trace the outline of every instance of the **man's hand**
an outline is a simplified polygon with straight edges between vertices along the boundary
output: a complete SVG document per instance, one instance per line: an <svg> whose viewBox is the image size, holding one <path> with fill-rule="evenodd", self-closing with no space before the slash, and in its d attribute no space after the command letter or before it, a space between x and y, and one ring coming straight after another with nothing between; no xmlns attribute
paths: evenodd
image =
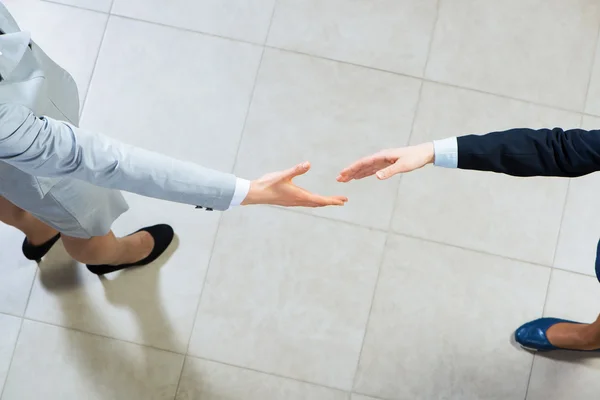
<svg viewBox="0 0 600 400"><path fill-rule="evenodd" d="M377 153L363 158L355 162L343 170L337 178L338 182L348 182L354 179L361 179L376 174L377 178L381 180L387 179L398 173L409 172L422 167L434 161L434 150L433 143L427 143L419 145L401 148L383 150Z"/></svg>
<svg viewBox="0 0 600 400"><path fill-rule="evenodd" d="M333 205L342 206L347 202L347 198L342 196L321 196L312 193L295 185L291 180L295 177L304 174L310 169L310 162L305 162L285 171L271 173L251 182L249 191L247 196L241 204L243 205L260 204L268 204L289 207L320 207Z"/></svg>

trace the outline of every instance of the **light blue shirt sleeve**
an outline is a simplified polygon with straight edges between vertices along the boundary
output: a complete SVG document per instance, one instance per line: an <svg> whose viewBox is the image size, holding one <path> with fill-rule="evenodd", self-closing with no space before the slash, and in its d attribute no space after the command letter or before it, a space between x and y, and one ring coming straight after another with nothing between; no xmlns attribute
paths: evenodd
<svg viewBox="0 0 600 400"><path fill-rule="evenodd" d="M457 137L452 137L441 140L433 141L434 147L434 165L436 166L448 168L458 168L458 152Z"/></svg>
<svg viewBox="0 0 600 400"><path fill-rule="evenodd" d="M220 210L227 210L234 203L241 203L245 197L250 185L231 174L217 171L122 143L114 139L78 128L70 124L45 117L37 117L26 107L16 104L0 104L0 160L14 166L31 175L42 177L68 177L86 181L97 186L117 189L139 194L144 196Z"/></svg>

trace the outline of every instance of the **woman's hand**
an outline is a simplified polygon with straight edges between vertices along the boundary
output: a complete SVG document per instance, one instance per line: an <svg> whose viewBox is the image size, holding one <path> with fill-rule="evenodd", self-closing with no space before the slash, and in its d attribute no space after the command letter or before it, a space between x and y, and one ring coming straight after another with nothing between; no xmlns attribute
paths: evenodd
<svg viewBox="0 0 600 400"><path fill-rule="evenodd" d="M271 173L251 182L248 194L241 205L262 204L266 204L277 205L287 207L307 207L342 206L349 200L343 196L323 196L312 193L295 185L292 181L295 177L306 173L310 168L310 163L306 162L284 171Z"/></svg>

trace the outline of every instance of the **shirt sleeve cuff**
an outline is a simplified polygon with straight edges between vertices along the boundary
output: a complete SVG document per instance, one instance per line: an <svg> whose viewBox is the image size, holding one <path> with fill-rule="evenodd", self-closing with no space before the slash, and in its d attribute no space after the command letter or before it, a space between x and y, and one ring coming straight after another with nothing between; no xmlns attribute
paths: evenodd
<svg viewBox="0 0 600 400"><path fill-rule="evenodd" d="M433 142L434 146L434 165L437 166L447 168L458 168L458 146L456 137L452 137L446 139L435 141Z"/></svg>
<svg viewBox="0 0 600 400"><path fill-rule="evenodd" d="M232 207L239 206L243 201L246 197L249 191L250 187L250 181L240 178L236 178L236 184L234 194L231 201L230 208Z"/></svg>

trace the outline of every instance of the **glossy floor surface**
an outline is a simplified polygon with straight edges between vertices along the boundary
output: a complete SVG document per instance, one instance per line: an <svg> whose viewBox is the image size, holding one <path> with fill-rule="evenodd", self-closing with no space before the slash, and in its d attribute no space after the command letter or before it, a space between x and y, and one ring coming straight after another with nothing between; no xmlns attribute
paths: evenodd
<svg viewBox="0 0 600 400"><path fill-rule="evenodd" d="M522 323L543 315L591 321L600 313L600 286L593 275L595 250L600 231L600 174L578 179L520 179L485 173L428 168L381 183L373 179L343 185L334 182L338 171L356 158L384 148L457 135L522 127L600 128L600 52L598 46L600 3L594 0L178 0L3 0L22 26L54 58L72 73L79 85L83 107L82 126L137 145L250 178L306 160L312 161L314 170L297 182L314 191L349 196L348 206L339 209L293 210L259 207L212 213L129 195L132 209L115 224L120 235L154 223L173 224L179 237L170 252L153 265L100 279L69 259L59 245L38 265L22 259L20 233L0 224L0 387L2 400L280 400L531 400L598 399L600 359L560 353L534 357L511 344L512 331Z"/></svg>

